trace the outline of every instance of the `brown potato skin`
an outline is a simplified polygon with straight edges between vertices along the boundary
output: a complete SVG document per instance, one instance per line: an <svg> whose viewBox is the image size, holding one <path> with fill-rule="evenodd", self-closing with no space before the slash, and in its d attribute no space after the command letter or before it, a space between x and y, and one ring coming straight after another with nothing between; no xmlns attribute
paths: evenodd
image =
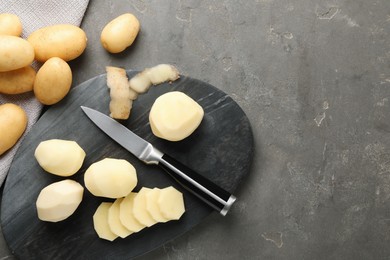
<svg viewBox="0 0 390 260"><path fill-rule="evenodd" d="M35 78L33 90L36 98L43 104L48 105L52 105L60 101L67 95L70 90L72 82L72 72L70 66L63 60L57 57L53 57L46 61L38 71Z"/></svg>
<svg viewBox="0 0 390 260"><path fill-rule="evenodd" d="M11 103L7 103L0 106L0 155L4 154L7 151L15 145L26 129L28 120L25 111L19 106Z"/></svg>
<svg viewBox="0 0 390 260"><path fill-rule="evenodd" d="M84 51L87 45L87 37L84 31L80 28L74 25L68 24L59 24L55 25L44 27L30 34L27 40L34 47L35 53L35 59L40 62L45 62L49 59L53 57L58 57L66 61L72 60L80 56Z"/></svg>
<svg viewBox="0 0 390 260"><path fill-rule="evenodd" d="M19 94L31 91L33 90L33 86L36 74L36 72L31 66L27 66L22 68L15 70L4 72L0 72L0 93L5 94Z"/></svg>
<svg viewBox="0 0 390 260"><path fill-rule="evenodd" d="M8 13L1 13L0 16L0 35L7 35L20 36L22 32L22 24L18 16L14 14Z"/></svg>
<svg viewBox="0 0 390 260"><path fill-rule="evenodd" d="M101 33L101 38L100 38L102 46L110 53L119 53L123 51L127 48L132 45L138 34L140 29L140 23L138 19L134 15L130 13L126 13L117 17L108 23L103 29Z"/></svg>
<svg viewBox="0 0 390 260"><path fill-rule="evenodd" d="M34 49L32 45L27 41L21 38L16 36L6 35L0 35L0 72L2 72L14 70L30 65L34 59Z"/></svg>

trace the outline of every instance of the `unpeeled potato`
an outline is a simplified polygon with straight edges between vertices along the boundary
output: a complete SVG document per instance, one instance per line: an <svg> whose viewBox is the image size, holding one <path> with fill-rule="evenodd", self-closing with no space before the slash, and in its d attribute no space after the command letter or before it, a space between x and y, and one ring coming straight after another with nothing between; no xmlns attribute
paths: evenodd
<svg viewBox="0 0 390 260"><path fill-rule="evenodd" d="M58 57L66 61L72 60L80 56L84 51L87 45L87 37L84 31L80 28L74 25L68 24L59 24L41 28L29 35L28 40L34 48L35 52L35 59L40 62L44 62L53 57Z"/></svg>
<svg viewBox="0 0 390 260"><path fill-rule="evenodd" d="M7 103L0 106L0 156L15 145L24 132L27 126L27 120L28 122L27 116L24 110L19 106L11 103Z"/></svg>
<svg viewBox="0 0 390 260"><path fill-rule="evenodd" d="M140 24L137 18L133 14L129 13L124 14L119 16L108 23L103 29L101 35L101 43L106 50L111 53L117 53L121 52L127 48L127 47L131 46L137 36L140 29Z"/></svg>
<svg viewBox="0 0 390 260"><path fill-rule="evenodd" d="M14 14L8 13L4 13L0 14L0 35L7 35L20 36L22 32L22 24L18 16Z"/></svg>
<svg viewBox="0 0 390 260"><path fill-rule="evenodd" d="M0 35L0 72L15 70L26 66L30 65L34 59L34 49L32 45L27 41L21 38L16 36L6 35Z"/></svg>
<svg viewBox="0 0 390 260"><path fill-rule="evenodd" d="M57 57L53 57L46 61L38 71L36 75L33 88L35 96L42 104L48 105L52 105L58 102L64 98L68 93L71 87L72 81L72 72L70 66L62 59Z"/></svg>
<svg viewBox="0 0 390 260"><path fill-rule="evenodd" d="M7 94L19 94L31 91L33 90L33 86L36 74L35 70L31 66L27 66L22 68L15 70L3 72L0 72L0 93Z"/></svg>

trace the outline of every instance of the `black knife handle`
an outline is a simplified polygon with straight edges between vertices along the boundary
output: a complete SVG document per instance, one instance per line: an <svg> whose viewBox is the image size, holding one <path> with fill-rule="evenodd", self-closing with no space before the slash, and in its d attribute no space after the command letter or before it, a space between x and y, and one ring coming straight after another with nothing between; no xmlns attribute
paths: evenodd
<svg viewBox="0 0 390 260"><path fill-rule="evenodd" d="M221 215L225 216L236 199L236 197L201 175L174 159L165 153L159 160L159 165L181 184L182 186L216 210L220 212Z"/></svg>

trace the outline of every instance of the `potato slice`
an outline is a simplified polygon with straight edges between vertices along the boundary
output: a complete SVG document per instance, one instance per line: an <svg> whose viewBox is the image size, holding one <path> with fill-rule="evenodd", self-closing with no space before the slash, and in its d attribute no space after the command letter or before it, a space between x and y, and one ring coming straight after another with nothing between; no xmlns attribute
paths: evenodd
<svg viewBox="0 0 390 260"><path fill-rule="evenodd" d="M185 210L184 201L182 193L177 190L174 187L170 186L160 190L160 194L157 203L161 213L166 219L173 220L178 220L184 214Z"/></svg>
<svg viewBox="0 0 390 260"><path fill-rule="evenodd" d="M121 159L106 158L92 164L86 171L84 177L85 186L93 195L98 196L110 198L118 198L127 196L134 188L137 184L137 177L135 168L131 164L125 160Z"/></svg>
<svg viewBox="0 0 390 260"><path fill-rule="evenodd" d="M109 202L102 202L98 207L93 216L93 220L94 228L96 232L101 239L103 239L111 241L115 240L118 236L111 231L108 221L108 217L109 211L110 208L113 203Z"/></svg>
<svg viewBox="0 0 390 260"><path fill-rule="evenodd" d="M42 141L37 147L34 154L40 166L46 171L55 175L62 176L70 176L76 173L81 167L83 163L84 159L86 155L85 151L74 141L69 140L53 139L49 139L51 140Z"/></svg>
<svg viewBox="0 0 390 260"><path fill-rule="evenodd" d="M158 188L154 188L146 194L146 207L148 212L155 221L160 222L166 222L169 220L163 216L160 211L160 209L157 203L160 193L160 189Z"/></svg>
<svg viewBox="0 0 390 260"><path fill-rule="evenodd" d="M153 219L147 210L146 201L146 194L153 189L142 187L135 197L133 203L133 213L135 218L142 224L148 227L149 227L157 223L157 221Z"/></svg>
<svg viewBox="0 0 390 260"><path fill-rule="evenodd" d="M134 232L137 232L141 230L146 226L142 224L134 217L133 210L133 205L134 199L137 194L137 193L132 192L126 196L122 201L120 205L120 220L123 225L128 229Z"/></svg>
<svg viewBox="0 0 390 260"><path fill-rule="evenodd" d="M84 188L77 182L72 180L67 179L62 181L56 182L49 185L42 189L37 199L36 204L37 211L39 219L44 221L55 222L61 221L67 218L73 214L78 207L82 200Z"/></svg>
<svg viewBox="0 0 390 260"><path fill-rule="evenodd" d="M124 238L128 236L133 233L133 232L129 230L121 223L120 218L120 205L123 199L124 198L119 198L114 201L114 202L109 209L108 216L108 223L111 231L115 234L122 238Z"/></svg>
<svg viewBox="0 0 390 260"><path fill-rule="evenodd" d="M192 134L202 121L204 114L203 108L194 100L190 97L182 92L177 91L173 91L164 94L157 98L153 104L149 116L149 120L152 132L158 137L171 141L180 141Z"/></svg>

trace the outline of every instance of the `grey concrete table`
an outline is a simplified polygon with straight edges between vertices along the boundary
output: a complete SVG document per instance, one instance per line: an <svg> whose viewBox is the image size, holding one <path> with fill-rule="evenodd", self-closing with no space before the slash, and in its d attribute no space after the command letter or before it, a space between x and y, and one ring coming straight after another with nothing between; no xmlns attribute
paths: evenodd
<svg viewBox="0 0 390 260"><path fill-rule="evenodd" d="M71 63L75 85L104 72L105 65L123 66L128 69L141 69L161 63L171 63L177 66L183 74L208 82L229 94L245 111L252 123L256 149L252 171L236 193L239 198L228 216L224 218L214 213L190 232L139 259L388 259L390 255L390 86L390 0L363 1L293 0L219 1L125 1L118 1L91 1L82 25L89 38L88 47L83 56ZM100 31L107 21L125 12L132 12L141 20L142 31L133 47L118 55L107 54L99 43ZM2 238L0 259L13 259Z"/></svg>

